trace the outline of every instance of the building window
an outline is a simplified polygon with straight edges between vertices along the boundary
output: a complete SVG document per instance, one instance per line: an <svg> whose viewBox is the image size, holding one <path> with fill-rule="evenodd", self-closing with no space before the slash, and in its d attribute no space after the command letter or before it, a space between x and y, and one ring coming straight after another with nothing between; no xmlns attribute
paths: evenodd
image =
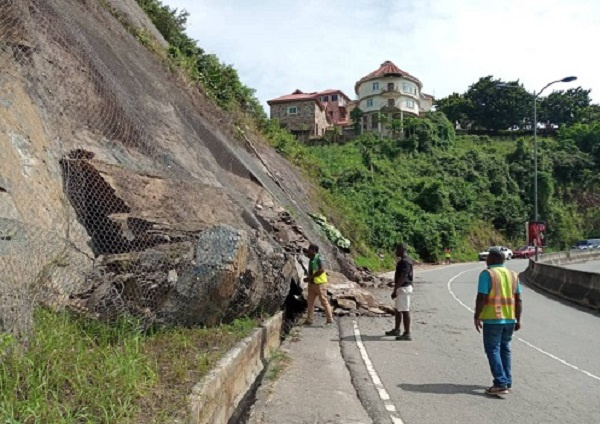
<svg viewBox="0 0 600 424"><path fill-rule="evenodd" d="M394 83L388 83L387 86L388 91L394 91L395 89Z"/></svg>
<svg viewBox="0 0 600 424"><path fill-rule="evenodd" d="M335 94L331 96L332 103L333 101L337 101L338 100L338 96Z"/></svg>
<svg viewBox="0 0 600 424"><path fill-rule="evenodd" d="M393 99L388 99L388 107L395 107L395 100Z"/></svg>
<svg viewBox="0 0 600 424"><path fill-rule="evenodd" d="M321 99L321 101L326 102L328 102L328 96L323 96Z"/></svg>
<svg viewBox="0 0 600 424"><path fill-rule="evenodd" d="M366 104L367 107L373 107L373 99L367 99Z"/></svg>
<svg viewBox="0 0 600 424"><path fill-rule="evenodd" d="M379 82L373 82L372 85L372 91L378 91L379 89Z"/></svg>
<svg viewBox="0 0 600 424"><path fill-rule="evenodd" d="M403 83L403 92L409 93L415 95L416 95L416 88L414 85L407 83Z"/></svg>
<svg viewBox="0 0 600 424"><path fill-rule="evenodd" d="M416 103L412 100L406 100L405 103L406 107L412 109L414 108L415 104Z"/></svg>
<svg viewBox="0 0 600 424"><path fill-rule="evenodd" d="M294 115L298 114L298 111L296 106L290 106L292 107L288 107L288 114L290 115Z"/></svg>
<svg viewBox="0 0 600 424"><path fill-rule="evenodd" d="M373 115L371 122L371 128L373 129L377 129L378 127L378 121L376 117L374 116Z"/></svg>

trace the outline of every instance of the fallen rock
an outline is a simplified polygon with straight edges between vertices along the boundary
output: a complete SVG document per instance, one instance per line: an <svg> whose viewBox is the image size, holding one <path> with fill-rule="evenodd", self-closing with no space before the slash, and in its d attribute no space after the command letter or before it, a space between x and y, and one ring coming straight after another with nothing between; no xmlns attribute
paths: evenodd
<svg viewBox="0 0 600 424"><path fill-rule="evenodd" d="M382 304L378 307L386 314L391 314L391 315L395 314L395 309L391 306L383 304Z"/></svg>
<svg viewBox="0 0 600 424"><path fill-rule="evenodd" d="M334 272L328 272L328 281L327 290L334 306L334 314L336 309L343 310L349 310L355 313L363 314L366 313L383 315L387 313L376 300L374 296L367 290L356 283L347 279L343 274Z"/></svg>
<svg viewBox="0 0 600 424"><path fill-rule="evenodd" d="M346 298L337 298L335 303L336 303L338 308L341 308L347 310L353 310L357 309L357 303L354 301L350 299ZM337 310L337 308L334 309Z"/></svg>

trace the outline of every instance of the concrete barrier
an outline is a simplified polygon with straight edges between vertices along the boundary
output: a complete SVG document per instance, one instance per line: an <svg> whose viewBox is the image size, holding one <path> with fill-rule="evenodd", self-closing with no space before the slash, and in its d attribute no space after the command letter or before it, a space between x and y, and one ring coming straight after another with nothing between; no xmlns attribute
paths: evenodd
<svg viewBox="0 0 600 424"><path fill-rule="evenodd" d="M525 282L553 294L576 303L600 311L600 273L581 271L561 267L560 265L579 263L600 259L600 249L597 250L560 252L542 255L539 261L530 260L527 268L519 277Z"/></svg>
<svg viewBox="0 0 600 424"><path fill-rule="evenodd" d="M198 383L193 388L189 398L190 424L201 424L227 423L236 411L240 403L264 368L272 353L279 347L280 341L282 321L282 312L266 321L249 336L241 341L218 362L215 368Z"/></svg>
<svg viewBox="0 0 600 424"><path fill-rule="evenodd" d="M573 250L544 254L540 256L539 263L559 265L580 263L600 259L600 249L590 249L586 250Z"/></svg>

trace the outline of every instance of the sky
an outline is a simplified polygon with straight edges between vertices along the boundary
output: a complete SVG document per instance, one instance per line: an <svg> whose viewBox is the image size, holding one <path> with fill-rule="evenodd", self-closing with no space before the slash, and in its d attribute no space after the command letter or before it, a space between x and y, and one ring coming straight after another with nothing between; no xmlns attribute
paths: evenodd
<svg viewBox="0 0 600 424"><path fill-rule="evenodd" d="M354 83L365 75L375 70L386 60L391 60L401 69L419 78L423 84L423 91L440 98L455 92L463 93L481 77L491 75L506 81L520 80L529 91L539 90L549 82L573 75L578 77L578 81L554 85L552 89L565 89L581 86L592 91L591 96L594 102L600 102L600 56L597 52L597 44L600 39L600 0L254 0L163 0L164 4L189 11L187 32L206 52L216 54L224 63L231 64L237 69L243 83L252 88L267 111L266 101L299 89L305 92L340 89L354 100Z"/></svg>

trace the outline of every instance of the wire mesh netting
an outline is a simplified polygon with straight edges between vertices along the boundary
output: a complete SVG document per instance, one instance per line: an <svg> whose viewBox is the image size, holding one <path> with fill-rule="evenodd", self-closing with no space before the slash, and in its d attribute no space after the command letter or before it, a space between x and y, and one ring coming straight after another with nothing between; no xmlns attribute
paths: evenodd
<svg viewBox="0 0 600 424"><path fill-rule="evenodd" d="M252 205L249 192L229 188L231 178L243 178L242 189L255 177L242 155L231 153L222 137L207 130L193 97L175 89L174 75L136 41L111 14L105 2L65 0L0 0L0 148L3 153L0 168L0 329L24 337L32 326L32 313L38 303L55 308L68 308L109 321L127 314L141 318L145 326L157 324L214 324L245 313L278 309L296 270L290 257L268 237L255 215L247 211Z"/></svg>

